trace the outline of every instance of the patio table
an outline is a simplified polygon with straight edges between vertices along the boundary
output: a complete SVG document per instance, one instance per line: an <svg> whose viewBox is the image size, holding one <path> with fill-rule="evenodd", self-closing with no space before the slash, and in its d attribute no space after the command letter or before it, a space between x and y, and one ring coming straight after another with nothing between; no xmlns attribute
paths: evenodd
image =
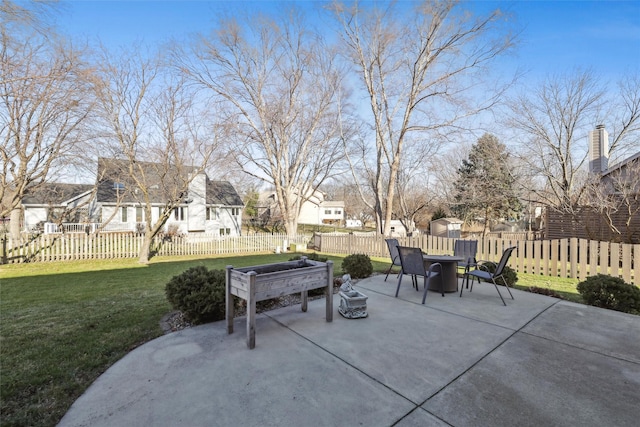
<svg viewBox="0 0 640 427"><path fill-rule="evenodd" d="M442 267L442 281L444 288L444 292L455 292L458 290L457 269L457 263L464 260L464 258L459 256L445 255L427 255L423 255L423 260L427 269L431 263L440 263ZM436 281L431 281L428 289L434 291L440 292L440 284Z"/></svg>

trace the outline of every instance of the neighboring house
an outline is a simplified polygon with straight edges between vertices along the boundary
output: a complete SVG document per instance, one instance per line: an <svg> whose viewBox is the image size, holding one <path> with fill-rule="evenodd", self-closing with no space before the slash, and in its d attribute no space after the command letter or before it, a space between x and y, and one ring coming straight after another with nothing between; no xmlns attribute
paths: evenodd
<svg viewBox="0 0 640 427"><path fill-rule="evenodd" d="M546 239L557 239L573 237L587 239L605 241L621 241L627 243L640 243L640 210L640 151L613 166L609 166L609 152L608 133L603 125L598 125L595 130L589 132L589 173L604 184L612 184L604 186L610 199L611 209L605 209L606 215L591 207L582 207L575 214L562 213L547 209L544 222ZM619 192L620 185L627 187L624 195ZM612 227L618 230L614 234Z"/></svg>
<svg viewBox="0 0 640 427"><path fill-rule="evenodd" d="M315 191L302 205L298 219L298 224L323 225L341 225L344 220L344 201L331 201L325 200L325 194L319 191ZM272 217L277 216L278 209L276 195L274 192L265 192L260 195L259 201L259 205L268 212Z"/></svg>
<svg viewBox="0 0 640 427"><path fill-rule="evenodd" d="M26 231L45 231L45 223L57 224L64 223L81 223L90 222L92 217L95 213L92 209L95 205L91 202L93 194L94 185L53 183L45 183L38 186L36 190L26 193L22 201L23 219L22 229Z"/></svg>
<svg viewBox="0 0 640 427"><path fill-rule="evenodd" d="M440 218L430 222L430 235L439 237L456 238L460 238L463 221L457 218Z"/></svg>
<svg viewBox="0 0 640 427"><path fill-rule="evenodd" d="M348 228L362 228L363 226L363 224L361 220L357 219L346 219L345 223L345 227Z"/></svg>
<svg viewBox="0 0 640 427"><path fill-rule="evenodd" d="M390 223L390 237L406 237L407 235L407 230L400 220L391 220ZM385 223L383 220L382 222L383 228Z"/></svg>
<svg viewBox="0 0 640 427"><path fill-rule="evenodd" d="M100 158L98 162L98 185L73 186L68 184L49 184L36 193L25 197L23 204L24 214L24 230L31 230L42 222L65 223L64 231L142 231L145 222L142 193L144 189L137 187L124 171L124 161ZM179 201L164 226L165 231L172 230L180 234L197 233L237 236L241 234L242 200L231 184L225 181L212 181L203 173L193 177L186 192L177 191L187 179L178 179L178 172L160 174L162 169L152 163L141 163L147 182L154 183L146 186L151 200L152 223L158 220L168 201ZM45 232L62 231L52 224L45 228ZM68 191L47 192L47 187L68 189ZM56 221L65 211L64 221Z"/></svg>

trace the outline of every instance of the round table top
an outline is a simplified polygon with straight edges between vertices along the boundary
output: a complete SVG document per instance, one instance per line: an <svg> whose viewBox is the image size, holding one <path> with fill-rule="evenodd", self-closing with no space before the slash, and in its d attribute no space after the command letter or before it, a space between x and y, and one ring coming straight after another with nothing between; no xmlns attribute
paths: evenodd
<svg viewBox="0 0 640 427"><path fill-rule="evenodd" d="M454 262L463 261L464 257L457 256L451 255L431 255L425 254L427 255L423 255L423 259L427 261L442 262Z"/></svg>

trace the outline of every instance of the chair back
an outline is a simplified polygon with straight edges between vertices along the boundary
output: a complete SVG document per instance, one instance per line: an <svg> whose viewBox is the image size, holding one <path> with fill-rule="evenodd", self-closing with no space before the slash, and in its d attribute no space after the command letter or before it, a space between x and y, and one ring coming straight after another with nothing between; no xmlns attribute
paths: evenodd
<svg viewBox="0 0 640 427"><path fill-rule="evenodd" d="M425 276L426 274L424 263L422 250L419 248L398 246L399 256L401 262L402 270L403 274L412 275L418 275Z"/></svg>
<svg viewBox="0 0 640 427"><path fill-rule="evenodd" d="M394 265L401 265L400 262L399 253L398 249L399 243L397 239L393 239L391 238L389 239L385 239L385 240L387 244L391 260Z"/></svg>
<svg viewBox="0 0 640 427"><path fill-rule="evenodd" d="M454 256L458 256L464 258L464 264L475 263L476 257L478 240L456 240L454 247Z"/></svg>
<svg viewBox="0 0 640 427"><path fill-rule="evenodd" d="M505 267L512 252L516 247L514 246L515 247L510 247L506 249L505 249L493 275L493 277L497 277L501 275L502 275L504 268Z"/></svg>

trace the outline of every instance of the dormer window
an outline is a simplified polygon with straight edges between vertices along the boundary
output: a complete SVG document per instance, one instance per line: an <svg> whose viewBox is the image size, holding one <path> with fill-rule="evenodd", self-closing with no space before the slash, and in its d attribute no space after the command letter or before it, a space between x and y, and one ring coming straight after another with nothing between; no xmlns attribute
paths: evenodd
<svg viewBox="0 0 640 427"><path fill-rule="evenodd" d="M114 182L113 185L113 189L118 190L124 190L125 188L125 184L120 182Z"/></svg>

